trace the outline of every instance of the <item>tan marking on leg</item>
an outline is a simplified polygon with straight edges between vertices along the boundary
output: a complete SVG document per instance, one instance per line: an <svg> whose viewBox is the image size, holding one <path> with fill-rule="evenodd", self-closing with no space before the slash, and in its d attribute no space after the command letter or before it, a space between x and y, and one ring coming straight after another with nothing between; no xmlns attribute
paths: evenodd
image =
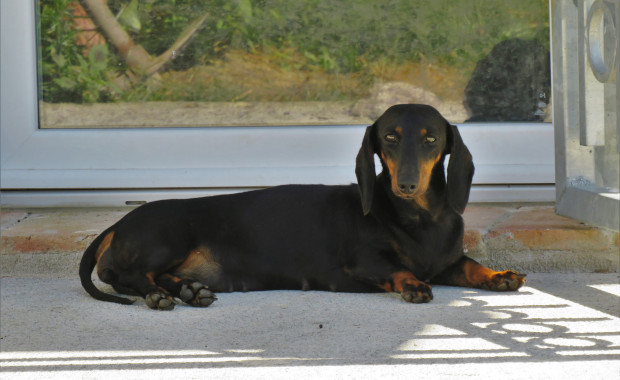
<svg viewBox="0 0 620 380"><path fill-rule="evenodd" d="M524 275L510 270L501 272L495 271L480 264L472 260L467 260L462 263L459 272L454 272L449 279L449 283L460 286L479 288L499 291L506 290L516 290L525 284L526 280Z"/></svg>
<svg viewBox="0 0 620 380"><path fill-rule="evenodd" d="M104 238L98 247L95 256L97 264L100 261L101 257L105 251L109 249L110 246L114 236L114 231L110 231Z"/></svg>
<svg viewBox="0 0 620 380"><path fill-rule="evenodd" d="M153 272L149 272L145 274L145 275L151 284L157 286L155 280L155 273Z"/></svg>
<svg viewBox="0 0 620 380"><path fill-rule="evenodd" d="M173 274L181 278L187 278L196 280L205 284L209 284L212 283L218 279L221 273L221 265L217 262L215 257L210 249L205 247L200 247L191 251L187 258L173 271Z"/></svg>
<svg viewBox="0 0 620 380"><path fill-rule="evenodd" d="M394 291L398 292L402 292L404 289L404 285L408 284L409 285L417 286L424 285L424 283L416 278L411 272L405 271L399 271L401 272L396 272L391 275L393 281L394 287L393 286Z"/></svg>
<svg viewBox="0 0 620 380"><path fill-rule="evenodd" d="M96 264L96 268L98 276L102 278L105 269L113 269L114 267L112 257L110 253L110 246L114 237L114 232L112 231L106 235L98 247L95 254Z"/></svg>
<svg viewBox="0 0 620 380"><path fill-rule="evenodd" d="M466 261L463 266L463 272L465 276L466 281L470 284L476 286L480 286L488 281L496 272L473 261Z"/></svg>

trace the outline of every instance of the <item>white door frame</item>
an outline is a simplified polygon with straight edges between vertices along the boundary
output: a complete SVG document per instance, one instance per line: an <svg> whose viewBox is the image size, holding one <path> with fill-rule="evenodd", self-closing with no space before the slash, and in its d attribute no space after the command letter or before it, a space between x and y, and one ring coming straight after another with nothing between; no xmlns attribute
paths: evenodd
<svg viewBox="0 0 620 380"><path fill-rule="evenodd" d="M550 10L552 45L552 70L556 156L556 209L559 214L582 220L592 224L620 230L620 195L618 190L620 138L620 60L620 2L615 0L615 15L613 8L606 6L614 1L579 0L578 5L571 0L550 0ZM606 68L591 68L592 54L598 54L590 45L600 41L589 41L586 37L594 33L593 28L599 29L602 14L609 18L604 21L611 30L615 18L616 46L606 46L607 64L614 61L608 57L615 57L615 63ZM604 74L598 71L610 71Z"/></svg>
<svg viewBox="0 0 620 380"><path fill-rule="evenodd" d="M3 206L119 206L128 202L173 197L186 197L264 187L287 183L313 183L338 184L354 182L354 160L366 126L328 126L177 128L44 130L38 128L37 68L34 1L2 0L0 4L0 84L0 170L1 202ZM549 123L470 123L459 126L464 140L474 155L476 173L471 201L552 201L554 180L553 129Z"/></svg>

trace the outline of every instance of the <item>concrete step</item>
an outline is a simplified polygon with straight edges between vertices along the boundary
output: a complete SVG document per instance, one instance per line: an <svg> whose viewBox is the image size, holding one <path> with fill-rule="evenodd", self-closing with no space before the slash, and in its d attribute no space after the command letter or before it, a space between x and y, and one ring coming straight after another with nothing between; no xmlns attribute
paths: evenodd
<svg viewBox="0 0 620 380"><path fill-rule="evenodd" d="M619 272L619 232L589 226L575 220L555 215L553 205L506 205L471 204L464 214L466 229L464 242L467 255L497 270L508 268L526 273L537 272ZM49 276L72 277L76 276L79 261L84 250L99 233L128 213L130 209L89 208L53 209L2 209L1 214L0 268L2 276Z"/></svg>

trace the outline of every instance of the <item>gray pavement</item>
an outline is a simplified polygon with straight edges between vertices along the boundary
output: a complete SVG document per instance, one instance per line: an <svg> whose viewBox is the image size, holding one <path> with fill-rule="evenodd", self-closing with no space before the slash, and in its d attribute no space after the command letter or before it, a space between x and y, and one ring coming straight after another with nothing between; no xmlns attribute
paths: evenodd
<svg viewBox="0 0 620 380"><path fill-rule="evenodd" d="M440 378L565 379L620 379L620 287L618 274L584 274L536 273L529 276L527 286L517 293L499 293L452 287L434 287L435 300L422 305L407 304L396 294L351 294L320 292L282 291L218 294L219 300L206 310L179 305L171 312L152 311L140 300L130 307L93 300L83 291L77 279L5 277L0 281L0 378L5 379L177 379L317 379Z"/></svg>

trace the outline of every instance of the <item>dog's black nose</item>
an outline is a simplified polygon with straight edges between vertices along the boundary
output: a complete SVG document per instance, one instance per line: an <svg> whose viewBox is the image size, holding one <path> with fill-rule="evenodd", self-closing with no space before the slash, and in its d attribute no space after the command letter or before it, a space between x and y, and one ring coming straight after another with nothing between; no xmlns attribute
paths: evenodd
<svg viewBox="0 0 620 380"><path fill-rule="evenodd" d="M415 190L416 189L416 185L414 184L406 183L402 183L398 185L400 192L404 194L412 194Z"/></svg>

